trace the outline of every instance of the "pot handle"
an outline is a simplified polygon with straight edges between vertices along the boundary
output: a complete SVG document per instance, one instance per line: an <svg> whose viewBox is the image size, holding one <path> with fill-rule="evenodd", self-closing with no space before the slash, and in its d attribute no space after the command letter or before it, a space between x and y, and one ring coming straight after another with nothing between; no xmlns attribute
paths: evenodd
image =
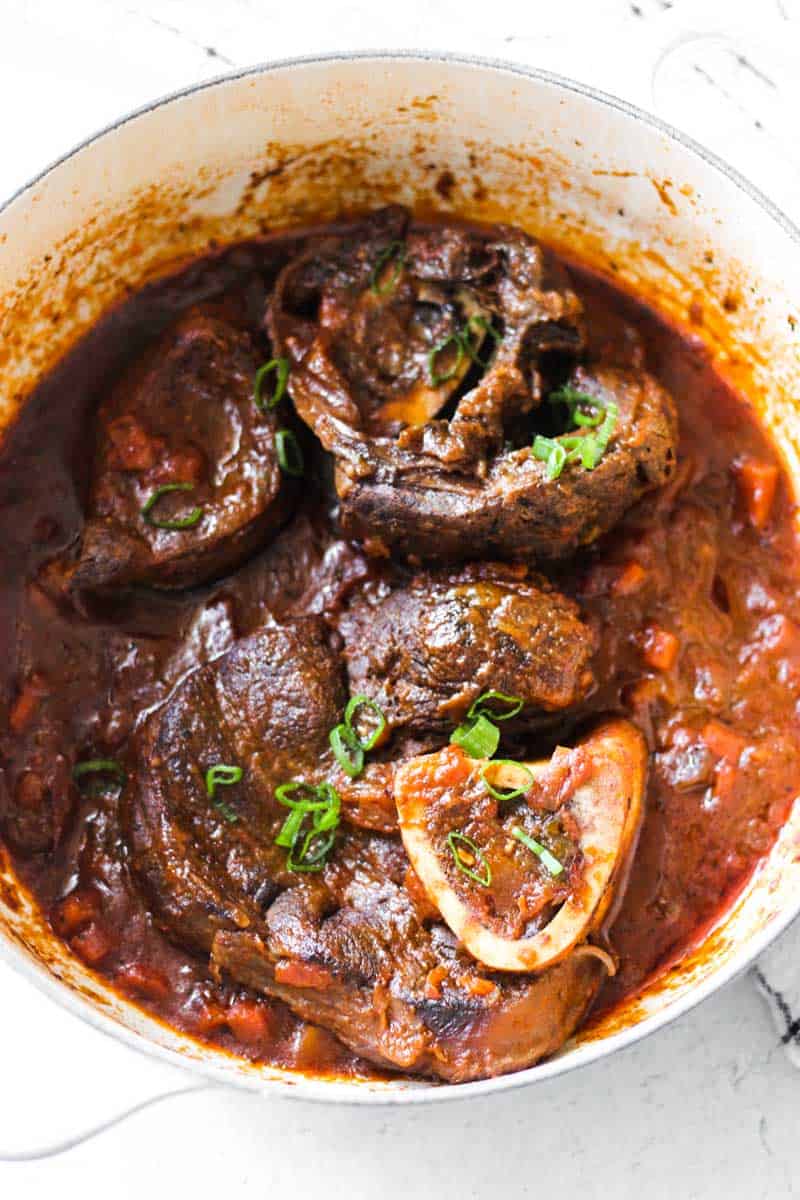
<svg viewBox="0 0 800 1200"><path fill-rule="evenodd" d="M5 963L0 965L0 1060L5 1100L0 1131L0 1162L29 1161L56 1155L82 1143L159 1102L223 1086L198 1078L181 1068L160 1062L97 1030L51 1000Z"/></svg>

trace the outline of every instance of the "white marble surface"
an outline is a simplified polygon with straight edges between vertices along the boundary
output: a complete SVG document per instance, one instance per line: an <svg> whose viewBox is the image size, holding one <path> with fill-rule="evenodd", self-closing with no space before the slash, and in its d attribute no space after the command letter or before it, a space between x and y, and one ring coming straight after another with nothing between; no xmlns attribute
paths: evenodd
<svg viewBox="0 0 800 1200"><path fill-rule="evenodd" d="M0 1165L0 1197L98 1197L104 1188L118 1200L149 1194L239 1197L276 1192L302 1200L329 1186L353 1199L410 1195L458 1200L504 1192L515 1197L560 1191L566 1197L736 1198L781 1200L800 1191L799 1078L785 1058L750 980L744 979L645 1043L582 1072L511 1095L415 1111L331 1109L204 1088L163 1101L60 1156L34 1163ZM514 59L574 76L659 112L737 165L800 219L800 0L672 0L526 0L405 0L392 8L364 2L228 0L0 0L0 196L4 196L53 158L122 112L177 87L253 62L329 50L387 47L448 49ZM0 971L0 1150L33 1146L43 1126L50 1141L70 1137L84 1118L106 1120L158 1087L180 1089L197 1085L96 1034L31 990L4 967Z"/></svg>

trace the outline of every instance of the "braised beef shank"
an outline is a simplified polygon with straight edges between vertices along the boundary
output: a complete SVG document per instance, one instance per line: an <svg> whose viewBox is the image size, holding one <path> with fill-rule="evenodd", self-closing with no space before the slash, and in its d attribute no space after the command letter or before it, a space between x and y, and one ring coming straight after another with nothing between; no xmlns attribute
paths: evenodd
<svg viewBox="0 0 800 1200"><path fill-rule="evenodd" d="M250 335L216 315L196 308L168 329L156 346L136 361L97 409L94 468L78 562L71 578L71 587L95 589L139 581L163 588L190 586L230 569L281 526L290 510L290 492L279 465L275 437L280 421L276 411L260 412L253 400L258 357ZM164 528L164 524L188 521L185 528ZM166 487L149 509L143 512L159 488Z"/></svg>

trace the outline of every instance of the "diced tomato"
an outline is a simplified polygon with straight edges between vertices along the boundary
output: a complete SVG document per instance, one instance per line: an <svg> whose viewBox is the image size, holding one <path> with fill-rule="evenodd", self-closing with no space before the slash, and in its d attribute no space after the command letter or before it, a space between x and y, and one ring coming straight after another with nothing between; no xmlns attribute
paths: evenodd
<svg viewBox="0 0 800 1200"><path fill-rule="evenodd" d="M97 922L93 922L71 939L70 944L74 952L90 966L94 966L107 957L113 947L111 939L107 933Z"/></svg>
<svg viewBox="0 0 800 1200"><path fill-rule="evenodd" d="M240 999L233 1003L227 1011L226 1024L237 1039L248 1046L260 1046L269 1036L273 1024L271 1012L263 1003L249 999Z"/></svg>
<svg viewBox="0 0 800 1200"><path fill-rule="evenodd" d="M648 665L658 671L669 671L676 664L680 646L678 638L669 631L654 625L646 628L644 632L643 643L643 656Z"/></svg>
<svg viewBox="0 0 800 1200"><path fill-rule="evenodd" d="M737 485L751 525L758 530L763 529L770 519L778 480L778 469L775 465L754 459L746 459L735 466Z"/></svg>
<svg viewBox="0 0 800 1200"><path fill-rule="evenodd" d="M424 994L427 999L438 1000L442 998L441 984L448 975L448 971L446 967L440 964L429 971L427 975L424 987Z"/></svg>
<svg viewBox="0 0 800 1200"><path fill-rule="evenodd" d="M275 973L276 982L298 987L304 987L322 989L329 987L333 982L333 975L327 968L313 963L302 962L294 960L282 960L276 964Z"/></svg>

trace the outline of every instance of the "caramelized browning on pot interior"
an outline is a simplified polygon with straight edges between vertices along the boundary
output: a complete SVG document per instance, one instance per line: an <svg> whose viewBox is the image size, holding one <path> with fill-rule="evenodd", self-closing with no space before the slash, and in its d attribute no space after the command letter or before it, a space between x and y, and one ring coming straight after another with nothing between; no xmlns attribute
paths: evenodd
<svg viewBox="0 0 800 1200"><path fill-rule="evenodd" d="M108 315L36 391L0 449L2 692L0 833L56 932L83 962L175 1027L252 1059L325 1075L399 1071L456 1081L519 1069L557 1050L592 1007L613 1005L670 962L725 908L771 845L792 803L800 739L800 607L793 507L784 470L744 399L726 387L701 344L578 264L561 262L517 229L416 222L395 207L349 225L285 234L211 253L171 278L146 287Z"/></svg>

